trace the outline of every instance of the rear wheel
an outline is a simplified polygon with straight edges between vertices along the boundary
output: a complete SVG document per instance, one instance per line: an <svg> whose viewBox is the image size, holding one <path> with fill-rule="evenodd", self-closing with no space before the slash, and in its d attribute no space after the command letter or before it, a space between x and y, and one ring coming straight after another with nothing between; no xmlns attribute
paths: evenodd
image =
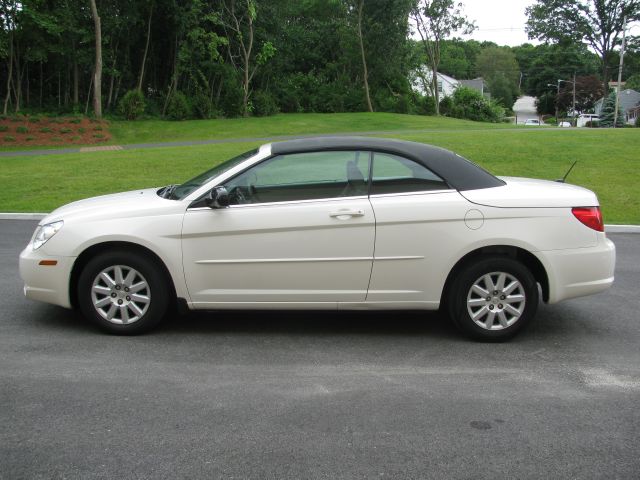
<svg viewBox="0 0 640 480"><path fill-rule="evenodd" d="M122 251L114 251L100 254L89 261L79 276L78 285L78 301L80 309L84 316L109 333L121 334L125 335L142 333L155 327L163 318L168 308L170 291L163 272L156 263L144 256Z"/></svg>
<svg viewBox="0 0 640 480"><path fill-rule="evenodd" d="M502 341L511 338L527 324L534 316L538 305L538 288L534 277L524 265L513 259L505 257L488 257L470 265L460 273L453 285L450 299L449 311L453 321L462 332L475 339L487 341Z"/></svg>

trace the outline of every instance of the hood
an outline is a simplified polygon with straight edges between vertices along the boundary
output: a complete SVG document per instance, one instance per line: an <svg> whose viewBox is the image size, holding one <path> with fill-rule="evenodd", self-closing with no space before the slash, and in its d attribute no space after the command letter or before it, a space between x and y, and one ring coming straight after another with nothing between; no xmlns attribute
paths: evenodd
<svg viewBox="0 0 640 480"><path fill-rule="evenodd" d="M102 218L131 217L153 214L155 210L180 203L173 200L163 199L157 195L157 188L138 190L94 197L67 204L55 210L41 221L40 224L50 223L61 219L65 220L72 218L90 217L94 219Z"/></svg>
<svg viewBox="0 0 640 480"><path fill-rule="evenodd" d="M486 189L463 191L459 192L470 202L482 205L505 208L533 207L544 208L556 208L590 206L598 206L599 202L595 194L591 191L582 187L553 181L513 177L498 177L507 183L502 186Z"/></svg>

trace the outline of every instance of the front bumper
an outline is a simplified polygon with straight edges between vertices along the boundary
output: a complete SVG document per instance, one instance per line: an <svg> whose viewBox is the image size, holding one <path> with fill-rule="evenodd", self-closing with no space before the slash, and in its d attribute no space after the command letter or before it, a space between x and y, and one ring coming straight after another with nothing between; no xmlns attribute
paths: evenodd
<svg viewBox="0 0 640 480"><path fill-rule="evenodd" d="M595 247L539 252L545 256L543 262L549 275L549 303L553 304L562 300L599 293L606 290L613 284L616 254L615 245L602 234Z"/></svg>
<svg viewBox="0 0 640 480"><path fill-rule="evenodd" d="M24 293L27 298L61 306L71 308L70 294L69 289L71 271L76 257L65 257L48 255L41 249L34 251L30 244L20 253L19 262L20 275L24 283ZM56 265L40 265L41 260L54 260Z"/></svg>

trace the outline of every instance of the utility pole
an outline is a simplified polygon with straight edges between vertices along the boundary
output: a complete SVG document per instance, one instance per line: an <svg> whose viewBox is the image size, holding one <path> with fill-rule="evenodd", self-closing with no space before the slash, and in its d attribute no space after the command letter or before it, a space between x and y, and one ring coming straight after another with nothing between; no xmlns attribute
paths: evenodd
<svg viewBox="0 0 640 480"><path fill-rule="evenodd" d="M572 118L574 125L576 122L576 74L574 70L573 81L573 89L572 110Z"/></svg>
<svg viewBox="0 0 640 480"><path fill-rule="evenodd" d="M623 66L625 45L626 26L627 22L627 18L625 15L623 23L623 33L620 57L616 95L615 107L614 116L613 128L616 128L617 121L618 117L619 101L620 90L621 86L621 79Z"/></svg>

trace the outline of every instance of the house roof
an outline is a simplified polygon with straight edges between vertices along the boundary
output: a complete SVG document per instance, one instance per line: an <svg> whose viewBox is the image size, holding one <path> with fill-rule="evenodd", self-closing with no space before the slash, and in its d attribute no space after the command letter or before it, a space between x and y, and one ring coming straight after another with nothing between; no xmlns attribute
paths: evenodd
<svg viewBox="0 0 640 480"><path fill-rule="evenodd" d="M619 100L620 110L624 113L636 106L640 103L640 92L631 89L627 89L620 92ZM604 97L595 102L595 111L598 115L601 113L604 101Z"/></svg>

